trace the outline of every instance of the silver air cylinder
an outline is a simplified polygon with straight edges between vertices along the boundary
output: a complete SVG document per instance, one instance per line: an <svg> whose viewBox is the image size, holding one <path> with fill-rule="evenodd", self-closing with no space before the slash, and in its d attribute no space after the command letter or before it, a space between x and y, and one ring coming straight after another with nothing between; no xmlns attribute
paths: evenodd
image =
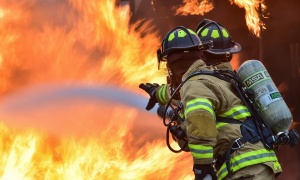
<svg viewBox="0 0 300 180"><path fill-rule="evenodd" d="M245 86L254 91L255 95L255 103L258 105L260 113L265 122L268 124L275 134L282 132L289 129L292 123L292 115L289 109L273 81L268 72L264 66L260 61L256 60L248 60L241 65L237 72L238 76Z"/></svg>

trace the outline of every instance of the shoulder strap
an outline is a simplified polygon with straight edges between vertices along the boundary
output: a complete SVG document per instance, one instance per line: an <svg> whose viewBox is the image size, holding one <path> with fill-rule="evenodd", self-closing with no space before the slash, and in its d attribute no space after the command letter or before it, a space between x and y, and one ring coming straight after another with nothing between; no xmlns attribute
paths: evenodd
<svg viewBox="0 0 300 180"><path fill-rule="evenodd" d="M217 122L221 122L233 124L242 124L243 122L242 121L230 118L217 116L216 119Z"/></svg>

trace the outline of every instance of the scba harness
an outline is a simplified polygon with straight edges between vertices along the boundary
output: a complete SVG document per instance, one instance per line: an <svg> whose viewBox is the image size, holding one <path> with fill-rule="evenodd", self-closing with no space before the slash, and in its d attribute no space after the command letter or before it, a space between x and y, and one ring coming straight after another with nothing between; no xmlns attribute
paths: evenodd
<svg viewBox="0 0 300 180"><path fill-rule="evenodd" d="M294 129L284 132L280 133L275 136L272 131L268 124L264 122L263 118L260 116L259 109L256 104L254 98L254 94L253 90L249 89L243 85L239 79L235 71L227 70L199 70L190 75L180 83L180 84L174 91L169 101L164 109L163 118L164 124L168 126L167 131L167 142L169 149L173 152L179 152L186 147L181 147L181 149L176 151L170 147L169 139L168 135L170 131L172 135L176 137L178 133L173 133L169 130L172 129L182 130L178 126L182 121L178 122L177 120L179 116L178 113L181 110L182 106L180 106L175 110L171 105L171 103L174 97L178 94L179 90L187 80L195 76L202 75L209 75L214 76L220 79L228 82L232 84L241 99L250 112L251 117L247 118L244 122L230 118L222 117L217 116L216 121L221 122L233 124L240 124L240 126L242 137L237 138L231 143L230 147L223 156L218 156L215 166L218 171L225 161L229 177L231 176L231 172L230 155L237 150L241 148L248 142L254 144L260 141L264 144L265 148L269 149L278 150L279 145L288 144L292 147L296 145L299 138L298 132ZM165 123L167 116L171 122L169 124ZM184 138L181 136L176 138L181 140ZM168 110L170 106L172 113ZM172 122L176 122L172 126ZM185 146L188 145L186 141Z"/></svg>

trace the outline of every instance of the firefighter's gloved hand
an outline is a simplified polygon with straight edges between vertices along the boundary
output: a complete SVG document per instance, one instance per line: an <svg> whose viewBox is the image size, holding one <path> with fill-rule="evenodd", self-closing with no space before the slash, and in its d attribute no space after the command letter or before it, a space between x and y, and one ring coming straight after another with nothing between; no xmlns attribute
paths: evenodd
<svg viewBox="0 0 300 180"><path fill-rule="evenodd" d="M150 96L150 98L146 107L146 111L147 109L148 111L152 109L158 101L157 100L156 95L156 91L159 86L159 85L155 83L151 84L152 83L148 83L144 84L142 82L139 86L139 88L140 88L147 92Z"/></svg>
<svg viewBox="0 0 300 180"><path fill-rule="evenodd" d="M198 164L194 164L193 169L195 177L195 180L216 180L218 179L216 175L216 173L214 169L211 164L203 165Z"/></svg>

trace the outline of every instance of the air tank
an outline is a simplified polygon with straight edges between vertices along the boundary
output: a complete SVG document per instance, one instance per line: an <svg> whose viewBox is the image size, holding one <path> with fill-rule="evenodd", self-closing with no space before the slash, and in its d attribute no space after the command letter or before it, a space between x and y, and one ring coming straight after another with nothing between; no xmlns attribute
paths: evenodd
<svg viewBox="0 0 300 180"><path fill-rule="evenodd" d="M259 108L260 115L264 120L270 127L275 134L282 132L289 129L291 125L293 120L292 115L287 105L281 95L267 70L261 62L257 60L248 60L243 63L237 71L238 76L244 85L248 88L253 90L255 94L255 102Z"/></svg>

